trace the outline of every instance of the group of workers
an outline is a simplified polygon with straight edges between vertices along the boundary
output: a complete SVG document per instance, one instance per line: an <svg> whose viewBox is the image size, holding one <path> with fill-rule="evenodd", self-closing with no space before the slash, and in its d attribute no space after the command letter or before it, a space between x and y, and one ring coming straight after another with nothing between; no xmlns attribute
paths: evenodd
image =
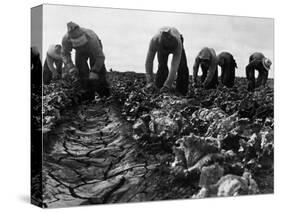
<svg viewBox="0 0 281 212"><path fill-rule="evenodd" d="M62 40L62 44L52 45L48 49L46 58L43 68L43 80L44 84L48 84L54 79L60 79L62 76L62 67L70 72L74 71L78 73L80 83L83 89L87 91L89 95L94 97L96 92L102 97L108 97L110 94L110 87L106 77L105 57L101 41L95 32L89 29L82 28L77 23L69 22L67 25L67 32ZM160 92L169 92L175 80L176 82L176 92L183 95L187 94L189 86L189 71L183 43L184 39L181 33L175 27L163 27L152 38L150 42L146 58L145 67L146 72L147 88L160 89ZM206 89L212 89L217 87L219 83L218 70L219 65L221 68L221 83L225 86L230 87L234 86L236 62L232 54L228 52L223 52L217 55L213 48L204 47L197 55L193 66L193 86L197 87L201 86ZM252 91L257 87L266 85L268 74L272 62L261 53L257 52L251 55L249 59L249 63L246 67L246 75L248 82L248 90ZM153 61L157 52L158 68L155 78L153 72ZM169 71L168 64L168 54L172 54L171 66ZM72 62L71 53L75 48L75 63ZM202 76L198 80L198 72L200 66L202 71ZM255 70L258 71L257 81L255 78Z"/></svg>

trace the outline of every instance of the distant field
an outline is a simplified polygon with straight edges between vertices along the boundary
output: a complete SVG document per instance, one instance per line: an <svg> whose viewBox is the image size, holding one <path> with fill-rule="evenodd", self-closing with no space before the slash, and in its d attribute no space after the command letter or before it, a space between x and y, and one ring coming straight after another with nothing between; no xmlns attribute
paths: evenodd
<svg viewBox="0 0 281 212"><path fill-rule="evenodd" d="M115 71L110 71L109 73L109 77L108 77L111 82L111 79L117 75L123 76L124 74L128 75L132 75L132 77L134 77L139 76L136 78L145 78L145 74L144 73L140 73L132 71L122 72L117 71L113 70ZM247 79L244 77L236 77L236 82L240 81L239 82L238 84L242 84L241 83L246 85L247 83ZM270 88L274 88L274 80L273 78L269 78L267 82L267 83ZM193 78L192 74L191 76L190 74L189 81L192 82ZM219 79L220 81L220 76Z"/></svg>

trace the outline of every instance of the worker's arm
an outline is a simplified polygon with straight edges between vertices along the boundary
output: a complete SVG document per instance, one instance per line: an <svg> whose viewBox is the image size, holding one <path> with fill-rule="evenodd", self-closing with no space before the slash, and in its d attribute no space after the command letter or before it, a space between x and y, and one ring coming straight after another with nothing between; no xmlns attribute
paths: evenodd
<svg viewBox="0 0 281 212"><path fill-rule="evenodd" d="M204 86L211 82L216 73L217 69L218 61L215 51L212 49L211 48L211 53L212 55L209 68L206 79L204 80L203 84Z"/></svg>
<svg viewBox="0 0 281 212"><path fill-rule="evenodd" d="M100 41L97 39L90 39L89 42L90 47L90 51L91 51L95 59L95 62L93 67L91 67L91 70L94 72L99 72L103 66L104 64L105 58Z"/></svg>
<svg viewBox="0 0 281 212"><path fill-rule="evenodd" d="M197 56L194 63L193 68L193 82L196 86L198 84L197 79L198 75L198 71L200 63L199 61L199 57Z"/></svg>
<svg viewBox="0 0 281 212"><path fill-rule="evenodd" d="M203 83L204 86L211 82L216 73L217 67L217 63L216 59L212 59L211 64L210 64L206 79L205 80Z"/></svg>
<svg viewBox="0 0 281 212"><path fill-rule="evenodd" d="M147 83L152 83L153 81L153 63L157 49L156 46L157 45L156 42L155 38L152 38L150 42L148 52L146 58L145 65L146 75L146 79Z"/></svg>
<svg viewBox="0 0 281 212"><path fill-rule="evenodd" d="M63 38L62 43L62 58L63 62L66 66L73 67L74 65L71 58L72 44L70 41L70 39L69 41L66 34Z"/></svg>
<svg viewBox="0 0 281 212"><path fill-rule="evenodd" d="M94 31L93 31L89 29L84 29L83 27L84 32L85 32L88 39L88 43L89 47L91 53L94 58L95 62L93 66L92 68L91 66L91 71L98 73L102 68L104 64L105 60L105 56L103 51L102 44L99 38Z"/></svg>
<svg viewBox="0 0 281 212"><path fill-rule="evenodd" d="M178 47L173 55L173 57L171 63L171 69L167 78L166 82L164 84L165 87L171 88L172 84L175 79L180 63L181 59L182 49L182 44L180 43L179 42Z"/></svg>
<svg viewBox="0 0 281 212"><path fill-rule="evenodd" d="M52 72L54 78L56 78L58 74L56 69L54 65L54 59L47 54L47 55L46 59L49 70Z"/></svg>

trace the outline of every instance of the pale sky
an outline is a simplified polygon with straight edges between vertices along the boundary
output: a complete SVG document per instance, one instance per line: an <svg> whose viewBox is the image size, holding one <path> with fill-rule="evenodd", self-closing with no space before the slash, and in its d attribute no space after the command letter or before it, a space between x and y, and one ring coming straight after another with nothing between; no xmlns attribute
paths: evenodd
<svg viewBox="0 0 281 212"><path fill-rule="evenodd" d="M196 56L200 49L206 46L214 48L217 54L223 51L227 51L232 53L238 65L236 76L245 76L245 67L248 62L250 54L257 51L261 52L274 62L274 23L273 19L228 16L206 15L196 14L131 10L70 6L44 5L43 10L43 60L49 45L60 43L67 30L66 24L71 21L75 22L82 27L91 29L97 33L103 44L106 61L105 61L107 69L111 69L119 71L126 71L145 72L144 65L150 39L162 26L172 26L177 28L184 37L184 46L187 56L188 67L192 75L192 67ZM273 64L268 76L273 78L274 66ZM157 72L157 56L155 58L154 72Z"/></svg>

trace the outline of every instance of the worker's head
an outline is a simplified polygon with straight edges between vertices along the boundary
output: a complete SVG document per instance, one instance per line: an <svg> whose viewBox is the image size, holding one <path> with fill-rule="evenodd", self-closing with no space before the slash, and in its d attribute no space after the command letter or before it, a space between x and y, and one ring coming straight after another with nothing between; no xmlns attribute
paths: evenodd
<svg viewBox="0 0 281 212"><path fill-rule="evenodd" d="M209 67L210 63L210 59L206 59L202 58L202 60L200 57L200 64L205 67Z"/></svg>
<svg viewBox="0 0 281 212"><path fill-rule="evenodd" d="M212 56L210 50L207 48L203 48L200 52L198 58L199 56L199 61L202 66L209 67L209 66L211 62Z"/></svg>
<svg viewBox="0 0 281 212"><path fill-rule="evenodd" d="M170 30L166 31L162 31L160 35L160 45L162 46L164 50L171 51L176 49L178 45L178 41L177 41L176 37L171 34Z"/></svg>
<svg viewBox="0 0 281 212"><path fill-rule="evenodd" d="M63 59L62 58L62 46L59 44L53 45L53 44L49 46L47 53L47 55L54 59L59 60Z"/></svg>
<svg viewBox="0 0 281 212"><path fill-rule="evenodd" d="M271 65L272 65L272 61L269 59L267 58L265 58L262 60L264 68L268 71L269 70Z"/></svg>
<svg viewBox="0 0 281 212"><path fill-rule="evenodd" d="M55 52L59 55L61 55L62 47L60 44L56 44L55 47Z"/></svg>
<svg viewBox="0 0 281 212"><path fill-rule="evenodd" d="M71 42L73 46L73 47L77 47L82 46L88 42L88 40L85 33L81 29L79 25L73 22L69 22L68 24L67 22L67 31Z"/></svg>

